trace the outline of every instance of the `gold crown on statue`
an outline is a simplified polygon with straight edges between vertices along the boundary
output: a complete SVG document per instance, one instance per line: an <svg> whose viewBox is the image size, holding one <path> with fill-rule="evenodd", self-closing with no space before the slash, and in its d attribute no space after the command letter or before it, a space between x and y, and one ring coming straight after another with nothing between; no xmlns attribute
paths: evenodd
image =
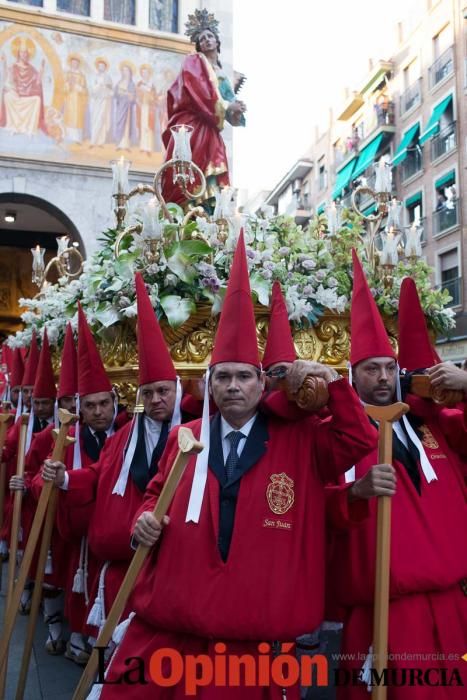
<svg viewBox="0 0 467 700"><path fill-rule="evenodd" d="M213 13L209 13L207 9L200 10L196 9L194 14L188 15L188 20L185 24L186 29L185 33L190 39L192 43L196 43L200 34L204 31L207 30L211 31L218 39L219 35L219 21L216 20Z"/></svg>

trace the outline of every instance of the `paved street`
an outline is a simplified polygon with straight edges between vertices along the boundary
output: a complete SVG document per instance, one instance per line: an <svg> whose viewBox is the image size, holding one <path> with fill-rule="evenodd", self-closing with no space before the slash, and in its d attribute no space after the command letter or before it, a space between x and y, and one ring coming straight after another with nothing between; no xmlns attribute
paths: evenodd
<svg viewBox="0 0 467 700"><path fill-rule="evenodd" d="M41 617L37 626L24 700L70 700L81 673L81 669L63 656L53 657L46 653L44 646L47 636L47 629L43 622ZM15 630L10 648L8 672L5 700L14 700L22 654L24 640L29 617L18 615ZM0 601L2 625L4 612L7 565L3 565L2 587Z"/></svg>

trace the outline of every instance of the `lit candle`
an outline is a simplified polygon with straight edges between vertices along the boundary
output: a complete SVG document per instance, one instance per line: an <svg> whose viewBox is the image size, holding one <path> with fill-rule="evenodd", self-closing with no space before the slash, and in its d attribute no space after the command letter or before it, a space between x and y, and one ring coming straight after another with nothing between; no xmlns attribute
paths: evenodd
<svg viewBox="0 0 467 700"><path fill-rule="evenodd" d="M40 287L42 283L44 274L45 268L44 260L45 248L41 248L38 244L36 247L31 249L32 257L33 255L32 270L32 282L36 284Z"/></svg>
<svg viewBox="0 0 467 700"><path fill-rule="evenodd" d="M392 189L392 173L391 168L389 164L389 160L387 156L381 156L378 163L375 167L376 178L375 183L375 192L390 193Z"/></svg>
<svg viewBox="0 0 467 700"><path fill-rule="evenodd" d="M149 200L144 209L143 214L143 237L154 240L160 240L162 236L162 225L159 217L160 209L157 199L154 197Z"/></svg>
<svg viewBox="0 0 467 700"><path fill-rule="evenodd" d="M172 159L179 160L187 162L191 162L192 156L190 144L191 135L193 131L193 127L189 125L182 125L184 124L171 127L171 131L174 141L174 145Z"/></svg>
<svg viewBox="0 0 467 700"><path fill-rule="evenodd" d="M329 205L327 205L325 210L327 218L327 223L329 235L335 235L339 229L341 225L341 205L337 206L333 200Z"/></svg>
<svg viewBox="0 0 467 700"><path fill-rule="evenodd" d="M127 194L129 188L128 177L130 162L122 156L116 161L111 161L113 177L113 194L119 194L117 195Z"/></svg>
<svg viewBox="0 0 467 700"><path fill-rule="evenodd" d="M400 235L395 235L393 227L391 227L388 232L383 239L383 247L381 255L381 265L397 265L398 261L398 254L397 247L400 239Z"/></svg>
<svg viewBox="0 0 467 700"><path fill-rule="evenodd" d="M57 248L58 246L57 254L59 257L68 250L69 246L69 240L70 240L69 236L63 235L65 236L58 237L56 238L57 242Z"/></svg>
<svg viewBox="0 0 467 700"><path fill-rule="evenodd" d="M407 233L405 249L405 253L406 257L420 257L422 252L421 241L422 234L424 229L418 225L415 220Z"/></svg>

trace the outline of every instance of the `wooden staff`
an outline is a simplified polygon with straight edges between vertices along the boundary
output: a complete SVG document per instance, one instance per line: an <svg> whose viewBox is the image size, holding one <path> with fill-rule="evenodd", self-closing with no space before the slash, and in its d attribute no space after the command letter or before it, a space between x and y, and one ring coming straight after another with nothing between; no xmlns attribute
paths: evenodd
<svg viewBox="0 0 467 700"><path fill-rule="evenodd" d="M18 546L18 539L20 527L21 509L23 495L22 491L18 490L14 492L13 501L13 509L10 542L8 573L5 607L5 619L12 602L15 575ZM24 477L24 470L25 450L29 417L29 414L25 413L20 416L20 428L17 452L17 463L16 476ZM0 663L0 698L5 697L5 692L8 646L6 652L1 658Z"/></svg>
<svg viewBox="0 0 467 700"><path fill-rule="evenodd" d="M103 647L107 646L119 621L139 573L151 548L139 544L99 636L73 696L72 700L83 700L87 695L89 687L92 683L98 667L98 654L95 647ZM190 456L202 451L203 445L197 441L189 428L181 427L178 432L178 442L179 450L171 469L162 489L156 505L152 512L156 519L161 522L169 507Z"/></svg>
<svg viewBox="0 0 467 700"><path fill-rule="evenodd" d="M51 540L58 500L58 489L51 486L52 490L50 494L42 536L34 582L34 587L29 616L27 630L16 693L16 700L22 700L25 690L36 625L42 597L42 586ZM75 439L65 435L65 440L61 455L55 457L55 448L52 457L55 461L62 461L64 452L67 446L74 443ZM59 435L59 431L53 430L53 436L57 444ZM68 431L70 426L70 422L64 425ZM49 484L53 484L53 482L47 482L44 487Z"/></svg>
<svg viewBox="0 0 467 700"><path fill-rule="evenodd" d="M14 591L5 612L4 631L0 643L0 668L5 657L6 657L20 602L22 592L25 586L34 553L39 537L48 506L54 483L50 482L44 482L36 509L28 540L25 548ZM78 420L77 416L63 409L59 409L58 414L61 425L57 435L52 457L56 461L62 461L67 446L73 442L74 438L69 438L67 434L70 426Z"/></svg>
<svg viewBox="0 0 467 700"><path fill-rule="evenodd" d="M380 675L387 664L389 604L390 559L391 517L391 496L379 496L377 510L376 570L375 587L373 647L374 661L372 665ZM387 406L381 406L365 405L365 411L371 418L379 423L378 457L379 463L392 464L393 430L392 424L400 419L403 415L409 411L409 406L401 401ZM373 688L372 695L372 700L386 700L387 687L378 685Z"/></svg>
<svg viewBox="0 0 467 700"><path fill-rule="evenodd" d="M9 413L1 413L0 416L0 528L4 518L4 510L6 486L6 464L1 458L3 449L5 442L8 429L13 420L13 416ZM0 560L0 588L1 590L3 563L3 560Z"/></svg>

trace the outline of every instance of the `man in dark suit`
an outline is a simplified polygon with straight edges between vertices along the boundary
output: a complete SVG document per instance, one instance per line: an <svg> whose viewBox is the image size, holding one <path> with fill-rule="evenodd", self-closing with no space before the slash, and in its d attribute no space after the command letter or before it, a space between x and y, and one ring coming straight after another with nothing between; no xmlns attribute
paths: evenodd
<svg viewBox="0 0 467 700"><path fill-rule="evenodd" d="M149 484L142 505L135 518L134 535L137 541L151 547L164 534L148 558L130 602L136 613L109 668L100 699L106 700L120 697L122 686L109 685L121 676L127 657L136 655L145 661L145 678L156 684L124 686L127 699L167 697L167 689L159 686L153 675L149 676L149 658L157 649L170 648L184 655L204 654L213 659L217 642L228 640L227 654L260 656L259 642L290 641L320 623L324 605L324 482L347 468L355 457L371 450L377 437L351 387L333 369L312 362L314 373L328 383L330 420L316 422L312 416L293 422L261 413L260 402L264 387L264 378L259 359L243 235L239 238L210 365L208 386L218 410L210 421L207 410L202 419L187 424L206 446L202 453L190 459L163 524L151 514L178 450L177 429L172 430L156 476ZM197 698L282 698L282 689L272 681L270 687L217 687L215 678L197 689ZM174 700L185 698L185 681L183 677L170 692ZM287 690L288 699L298 697L298 686Z"/></svg>

